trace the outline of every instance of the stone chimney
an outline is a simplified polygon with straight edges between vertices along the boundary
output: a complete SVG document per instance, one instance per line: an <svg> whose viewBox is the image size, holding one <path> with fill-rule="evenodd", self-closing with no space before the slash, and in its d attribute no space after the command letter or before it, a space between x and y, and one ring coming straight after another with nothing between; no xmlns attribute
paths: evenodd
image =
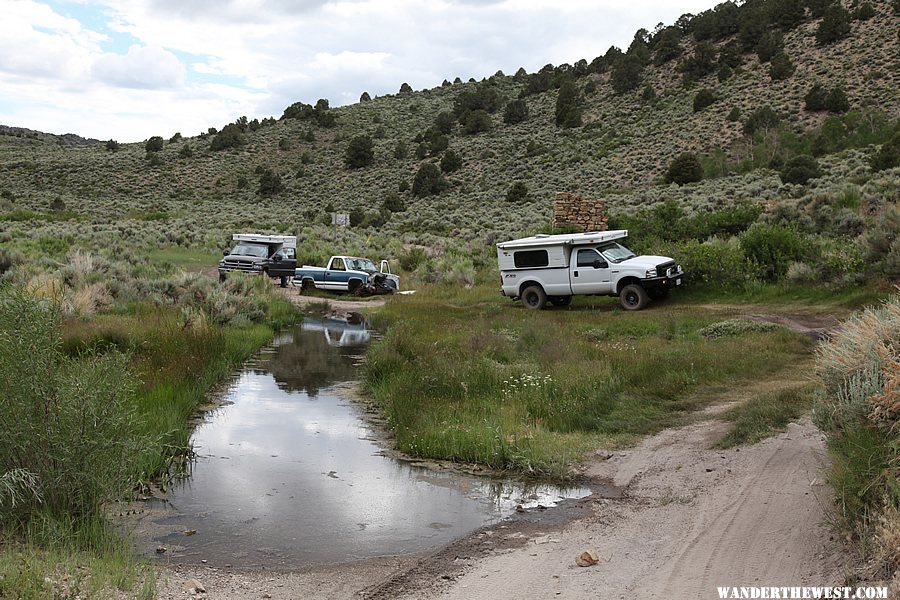
<svg viewBox="0 0 900 600"><path fill-rule="evenodd" d="M604 202L600 200L583 199L580 195L567 192L558 192L554 198L552 221L551 223L553 230L567 225L576 228L579 232L598 231L604 231L608 229L608 218L604 214Z"/></svg>

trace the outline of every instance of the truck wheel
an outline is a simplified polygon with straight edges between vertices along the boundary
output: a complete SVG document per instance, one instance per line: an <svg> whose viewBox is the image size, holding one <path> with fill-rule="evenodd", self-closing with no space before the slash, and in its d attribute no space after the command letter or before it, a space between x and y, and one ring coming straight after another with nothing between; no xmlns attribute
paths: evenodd
<svg viewBox="0 0 900 600"><path fill-rule="evenodd" d="M348 292L351 294L357 294L357 292L363 283L357 279L353 279L348 282Z"/></svg>
<svg viewBox="0 0 900 600"><path fill-rule="evenodd" d="M620 292L620 304L624 309L633 311L642 309L649 303L649 297L643 287L638 284L628 284Z"/></svg>
<svg viewBox="0 0 900 600"><path fill-rule="evenodd" d="M547 296L543 289L537 285L533 285L524 289L521 295L522 304L527 308L537 310L543 309L547 301Z"/></svg>
<svg viewBox="0 0 900 600"><path fill-rule="evenodd" d="M298 293L302 295L304 293L309 291L313 289L314 285L312 281L308 279L303 279L300 284Z"/></svg>
<svg viewBox="0 0 900 600"><path fill-rule="evenodd" d="M552 305L556 307L565 307L570 305L572 301L572 296L552 296L548 298Z"/></svg>

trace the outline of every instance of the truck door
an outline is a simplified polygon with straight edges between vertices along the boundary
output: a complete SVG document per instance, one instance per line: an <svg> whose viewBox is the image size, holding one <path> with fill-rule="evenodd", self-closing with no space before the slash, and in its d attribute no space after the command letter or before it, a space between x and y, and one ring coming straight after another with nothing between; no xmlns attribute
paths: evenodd
<svg viewBox="0 0 900 600"><path fill-rule="evenodd" d="M336 290L346 289L348 279L345 264L343 258L338 257L334 257L324 273L324 283L323 287L327 289Z"/></svg>
<svg viewBox="0 0 900 600"><path fill-rule="evenodd" d="M292 247L282 247L273 254L269 268L269 274L273 277L289 277L293 276L296 268L296 250Z"/></svg>
<svg viewBox="0 0 900 600"><path fill-rule="evenodd" d="M611 280L609 264L603 256L593 248L580 248L575 250L576 255L570 263L570 280L573 294L606 294L611 293Z"/></svg>

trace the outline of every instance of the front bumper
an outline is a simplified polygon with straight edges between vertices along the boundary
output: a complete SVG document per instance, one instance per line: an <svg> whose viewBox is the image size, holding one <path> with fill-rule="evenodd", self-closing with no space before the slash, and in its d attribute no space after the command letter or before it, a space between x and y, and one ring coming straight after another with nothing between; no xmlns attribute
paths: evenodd
<svg viewBox="0 0 900 600"><path fill-rule="evenodd" d="M641 283L645 289L672 289L684 285L685 271L680 271L670 276L650 278L641 280Z"/></svg>

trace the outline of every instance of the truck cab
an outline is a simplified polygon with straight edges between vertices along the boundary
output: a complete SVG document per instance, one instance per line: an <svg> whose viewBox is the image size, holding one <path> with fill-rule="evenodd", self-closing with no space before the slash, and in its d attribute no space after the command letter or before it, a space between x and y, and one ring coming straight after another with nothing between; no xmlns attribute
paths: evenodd
<svg viewBox="0 0 900 600"><path fill-rule="evenodd" d="M659 256L638 256L620 243L628 236L627 230L611 231L564 235L539 235L497 244L498 261L502 282L501 294L516 299L521 299L526 308L541 309L548 303L557 306L567 306L574 295L599 295L618 296L623 307L628 310L640 310L652 299L663 298L673 288L681 285L684 272L671 258Z"/></svg>
<svg viewBox="0 0 900 600"><path fill-rule="evenodd" d="M289 278L293 276L296 266L296 236L271 235L250 233L232 235L235 244L232 249L223 251L223 259L219 262L218 269L220 281L224 281L228 272L235 271L265 275L275 278L280 278L282 287L286 287Z"/></svg>

